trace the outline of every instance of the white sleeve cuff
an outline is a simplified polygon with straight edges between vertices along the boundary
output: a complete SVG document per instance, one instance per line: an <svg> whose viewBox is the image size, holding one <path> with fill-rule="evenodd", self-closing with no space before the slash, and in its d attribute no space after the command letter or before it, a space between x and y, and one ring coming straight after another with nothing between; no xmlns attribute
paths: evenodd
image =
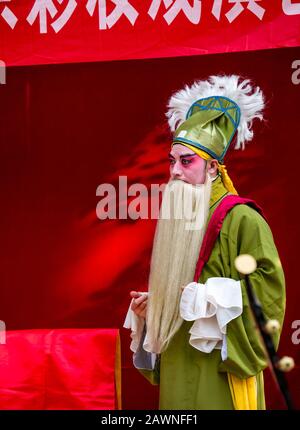
<svg viewBox="0 0 300 430"><path fill-rule="evenodd" d="M123 327L131 330L131 340L130 348L133 353L133 362L134 366L138 369L145 370L154 370L157 358L157 354L152 352L148 340L147 336L145 323L145 319L136 315L132 310L131 307L133 300L132 298L125 320ZM148 294L147 292L142 294Z"/></svg>
<svg viewBox="0 0 300 430"><path fill-rule="evenodd" d="M180 305L180 313L182 318L187 321L195 321L190 330L190 344L197 349L203 352L209 353L214 349L222 349L222 360L226 359L226 329L229 322L241 315L242 311L242 297L240 281L236 281L230 278L209 278L205 284L200 284L193 282L187 285L182 294Z"/></svg>
<svg viewBox="0 0 300 430"><path fill-rule="evenodd" d="M130 335L132 340L130 346L131 351L135 353L138 349L141 340L143 335L143 332L145 324L145 319L137 315L132 311L131 306L133 302L134 299L132 299L130 304L128 310L123 326L124 328L131 329L131 335ZM142 293L145 294L149 294L147 293Z"/></svg>

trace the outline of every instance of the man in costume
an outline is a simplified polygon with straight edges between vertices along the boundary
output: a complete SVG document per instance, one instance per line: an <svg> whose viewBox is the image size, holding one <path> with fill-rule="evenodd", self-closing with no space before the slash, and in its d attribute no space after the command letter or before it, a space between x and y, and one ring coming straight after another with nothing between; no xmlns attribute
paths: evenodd
<svg viewBox="0 0 300 430"><path fill-rule="evenodd" d="M161 213L170 208L170 197L173 202L173 214L167 219L158 219L152 254L148 293L131 292L132 301L123 326L131 329L131 347L134 365L151 383L160 385L160 409L265 409L263 371L267 366L265 351L256 329L247 294L245 280L235 267L235 258L241 254L251 254L257 262L257 268L249 277L267 319L277 319L282 326L285 308L285 290L284 275L271 231L258 206L253 201L239 198L224 166L224 157L233 139L237 139L235 149L244 149L245 143L253 138L251 127L254 118L263 119L264 98L260 89L252 87L250 81L231 74L231 76L211 76L208 80L200 81L175 93L169 100L167 115L170 127L174 135L170 155L170 181L167 185L162 200ZM192 204L193 212L199 215L192 228L187 228L187 220L173 215L185 207L187 201ZM280 331L274 337L274 344L277 349Z"/></svg>

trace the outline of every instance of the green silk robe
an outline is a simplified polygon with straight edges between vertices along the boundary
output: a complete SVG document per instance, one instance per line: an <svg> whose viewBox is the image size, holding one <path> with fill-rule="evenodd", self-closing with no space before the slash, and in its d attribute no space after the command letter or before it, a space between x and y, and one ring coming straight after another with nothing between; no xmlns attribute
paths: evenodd
<svg viewBox="0 0 300 430"><path fill-rule="evenodd" d="M246 205L237 205L227 215L210 257L202 272L199 282L204 283L211 277L226 277L241 281L243 304L243 313L227 325L227 360L221 361L221 350L215 349L209 354L202 352L189 345L189 331L194 321L184 321L181 327L172 339L167 349L157 358L154 370L139 370L151 383L160 385L160 394L159 409L197 409L209 410L234 409L228 382L227 372L231 373L242 379L257 375L258 398L258 409L265 409L265 403L262 371L267 367L267 363L262 345L255 326L246 291L245 282L235 268L234 263L236 257L241 254L251 254L257 261L257 270L249 277L255 292L259 299L267 319L277 319L282 326L285 309L285 285L283 272L270 228L266 222L257 211ZM221 200L227 194L220 177L213 182L210 206L210 217ZM280 332L274 338L276 349L278 345Z"/></svg>

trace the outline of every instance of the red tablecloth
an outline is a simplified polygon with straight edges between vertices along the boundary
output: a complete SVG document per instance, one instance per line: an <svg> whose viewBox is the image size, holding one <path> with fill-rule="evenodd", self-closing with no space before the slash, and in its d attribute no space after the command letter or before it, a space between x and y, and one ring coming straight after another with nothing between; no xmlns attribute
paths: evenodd
<svg viewBox="0 0 300 430"><path fill-rule="evenodd" d="M0 409L113 409L120 408L120 384L120 354L119 333L117 329L58 329L56 330L30 330L8 331L6 335L6 344L0 345Z"/></svg>

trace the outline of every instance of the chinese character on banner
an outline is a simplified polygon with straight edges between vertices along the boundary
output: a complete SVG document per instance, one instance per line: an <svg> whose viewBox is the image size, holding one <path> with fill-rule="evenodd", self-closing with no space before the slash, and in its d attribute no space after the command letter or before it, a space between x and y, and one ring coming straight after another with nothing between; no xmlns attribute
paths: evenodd
<svg viewBox="0 0 300 430"><path fill-rule="evenodd" d="M263 0L227 0L226 3L234 3L230 10L225 15L230 23L232 23L244 10L246 6L241 3L247 3L247 9L257 16L261 21L263 17L266 10L257 3ZM212 13L218 21L220 20L222 4L224 0L214 0L212 11Z"/></svg>
<svg viewBox="0 0 300 430"><path fill-rule="evenodd" d="M130 4L128 0L112 0L110 1L116 5L114 9L107 17L106 8L106 4L108 0L87 0L86 8L91 17L93 15L98 2L99 26L99 30L113 27L123 14L124 14L133 26L139 14L134 7Z"/></svg>
<svg viewBox="0 0 300 430"><path fill-rule="evenodd" d="M202 0L192 0L192 6L188 0L163 0L164 6L168 10L163 16L166 22L170 25L181 11L185 14L189 21L194 24L199 24L201 17L201 12ZM162 0L153 0L149 9L148 13L153 20L155 19L159 10Z"/></svg>
<svg viewBox="0 0 300 430"><path fill-rule="evenodd" d="M35 0L34 4L29 14L26 18L30 25L34 23L36 19L39 19L40 31L41 34L47 33L48 29L47 24L47 16L48 12L52 19L57 15L58 11L52 0ZM60 15L51 25L55 32L57 33L63 28L70 18L74 11L77 5L77 1L73 0L55 0L60 4L65 3L65 9Z"/></svg>
<svg viewBox="0 0 300 430"><path fill-rule="evenodd" d="M300 14L300 1L295 3L291 3L291 0L282 0L282 6L283 12L287 15L295 15Z"/></svg>
<svg viewBox="0 0 300 430"><path fill-rule="evenodd" d="M0 13L2 17L10 27L12 29L14 29L15 26L18 20L18 19L8 6L4 5L4 8L3 9L1 3L8 3L12 0L0 0L0 10L2 10L1 13Z"/></svg>

